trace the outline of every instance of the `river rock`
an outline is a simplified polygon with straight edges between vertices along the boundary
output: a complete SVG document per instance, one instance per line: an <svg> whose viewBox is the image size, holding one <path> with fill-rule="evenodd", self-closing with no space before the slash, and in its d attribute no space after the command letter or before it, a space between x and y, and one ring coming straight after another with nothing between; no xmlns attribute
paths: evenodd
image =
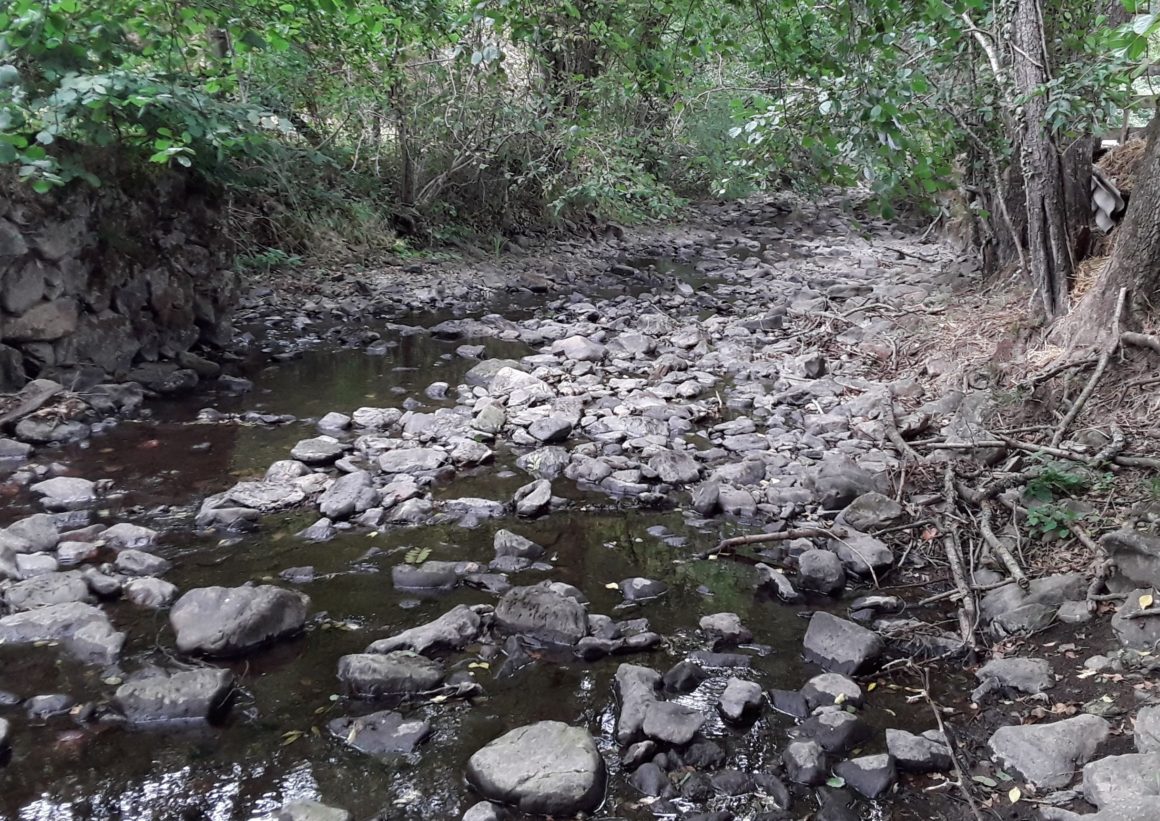
<svg viewBox="0 0 1160 821"><path fill-rule="evenodd" d="M648 463L651 470L655 472L660 480L665 483L678 485L689 484L699 481L700 477L700 467L694 458L686 451L662 450L652 456Z"/></svg>
<svg viewBox="0 0 1160 821"><path fill-rule="evenodd" d="M1154 797L1160 795L1160 786L1157 782L1157 774L1160 770L1160 752L1108 756L1083 766L1083 792L1086 800L1102 810L1119 800L1143 796Z"/></svg>
<svg viewBox="0 0 1160 821"><path fill-rule="evenodd" d="M1140 708L1134 722L1134 739L1137 751L1141 753L1151 753L1160 752L1160 705L1151 705Z"/></svg>
<svg viewBox="0 0 1160 821"><path fill-rule="evenodd" d="M976 676L982 685L972 694L972 700L978 702L981 696L995 688L1031 695L1036 695L1054 687L1055 680L1050 663L1043 659L1013 657L991 660L976 672Z"/></svg>
<svg viewBox="0 0 1160 821"><path fill-rule="evenodd" d="M545 479L540 479L518 489L513 498L517 515L531 517L547 512L551 502L551 482Z"/></svg>
<svg viewBox="0 0 1160 821"><path fill-rule="evenodd" d="M179 720L210 720L222 711L233 688L234 676L228 669L203 668L195 670L156 674L129 680L117 689L115 699L120 709L132 723Z"/></svg>
<svg viewBox="0 0 1160 821"><path fill-rule="evenodd" d="M638 740L643 734L643 727L646 715L650 706L657 701L657 691L661 682L661 676L657 671L639 665L621 664L616 671L614 678L614 688L619 706L616 729L617 740L623 746Z"/></svg>
<svg viewBox="0 0 1160 821"><path fill-rule="evenodd" d="M41 497L41 504L49 511L64 511L81 509L92 506L97 500L96 484L90 480L74 477L59 476L33 484L29 489Z"/></svg>
<svg viewBox="0 0 1160 821"><path fill-rule="evenodd" d="M1116 573L1137 587L1148 588L1160 588L1160 537L1129 528L1124 528L1104 535L1099 541L1115 565Z"/></svg>
<svg viewBox="0 0 1160 821"><path fill-rule="evenodd" d="M871 734L868 725L854 714L840 711L823 712L804 721L797 727L795 732L802 737L814 740L827 752L841 754L865 742Z"/></svg>
<svg viewBox="0 0 1160 821"><path fill-rule="evenodd" d="M953 766L948 747L937 731L930 731L934 738L923 735L916 735L903 730L887 728L886 733L886 742L888 751L894 759L898 769L914 772L945 772Z"/></svg>
<svg viewBox="0 0 1160 821"><path fill-rule="evenodd" d="M374 507L379 502L379 496L374 487L370 473L364 470L357 470L339 477L318 499L319 509L322 515L333 520L341 520Z"/></svg>
<svg viewBox="0 0 1160 821"><path fill-rule="evenodd" d="M462 817L461 821L507 821L509 816L506 810L501 806L488 801L481 801L469 807Z"/></svg>
<svg viewBox="0 0 1160 821"><path fill-rule="evenodd" d="M11 749L11 727L10 722L6 719L0 718L0 756L2 756Z"/></svg>
<svg viewBox="0 0 1160 821"><path fill-rule="evenodd" d="M535 420L528 428L528 433L538 441L548 444L566 441L573 431L573 425L571 421L560 416L552 415L547 417Z"/></svg>
<svg viewBox="0 0 1160 821"><path fill-rule="evenodd" d="M164 574L173 567L170 562L162 558L143 551L132 549L125 549L118 553L114 563L118 571L127 575L138 576L155 576Z"/></svg>
<svg viewBox="0 0 1160 821"><path fill-rule="evenodd" d="M199 514L199 525L205 513L215 509L227 509L232 505L264 513L272 513L291 508L303 502L307 494L293 483L244 481L238 483L219 497L210 497L206 499Z"/></svg>
<svg viewBox="0 0 1160 821"><path fill-rule="evenodd" d="M828 550L808 549L798 557L798 583L803 589L815 591L827 595L836 595L844 589L846 580L846 571L840 558L834 553Z"/></svg>
<svg viewBox="0 0 1160 821"><path fill-rule="evenodd" d="M428 560L419 565L404 563L395 565L391 568L393 587L402 590L436 590L447 591L453 589L458 581L457 566L455 562L435 561Z"/></svg>
<svg viewBox="0 0 1160 821"><path fill-rule="evenodd" d="M874 666L884 650L885 644L879 635L859 625L824 612L816 612L812 617L804 639L804 656L830 672L836 672L852 675L864 672Z"/></svg>
<svg viewBox="0 0 1160 821"><path fill-rule="evenodd" d="M642 727L645 736L654 740L679 747L688 744L707 719L701 711L675 702L666 702L656 701L648 706Z"/></svg>
<svg viewBox="0 0 1160 821"><path fill-rule="evenodd" d="M106 546L116 551L129 550L147 551L156 544L158 534L156 530L146 527L129 523L118 523L102 531L100 539Z"/></svg>
<svg viewBox="0 0 1160 821"><path fill-rule="evenodd" d="M339 441L333 437L325 435L299 441L290 451L291 457L308 465L317 466L329 465L334 462L348 450L349 446Z"/></svg>
<svg viewBox="0 0 1160 821"><path fill-rule="evenodd" d="M825 510L842 510L858 497L874 490L875 480L870 474L847 457L827 458L818 469L814 484L815 494Z"/></svg>
<svg viewBox="0 0 1160 821"><path fill-rule="evenodd" d="M459 605L433 621L404 631L391 637L373 642L366 650L370 653L388 653L398 650L409 650L422 655L450 650L459 650L478 639L483 629L480 617L473 609L465 605Z"/></svg>
<svg viewBox="0 0 1160 821"><path fill-rule="evenodd" d="M754 682L736 678L730 678L718 702L718 709L726 720L736 723L740 723L760 711L763 695L760 685Z"/></svg>
<svg viewBox="0 0 1160 821"><path fill-rule="evenodd" d="M54 550L60 540L60 533L53 515L41 513L26 517L13 523L0 533L7 538L6 542L18 553L49 551Z"/></svg>
<svg viewBox="0 0 1160 821"><path fill-rule="evenodd" d="M604 346L582 336L571 336L552 343L551 352L562 356L566 359L574 361L583 361L598 362L604 359L606 352Z"/></svg>
<svg viewBox="0 0 1160 821"><path fill-rule="evenodd" d="M92 595L81 571L71 570L62 572L44 574L12 584L3 591L3 599L10 609L16 611L31 610L52 605L74 602L92 602Z"/></svg>
<svg viewBox="0 0 1160 821"><path fill-rule="evenodd" d="M373 698L386 695L410 695L434 690L443 679L443 667L441 663L407 651L396 651L383 654L373 653L353 654L340 657L338 667L338 677L354 696Z"/></svg>
<svg viewBox="0 0 1160 821"><path fill-rule="evenodd" d="M348 746L372 756L384 758L411 753L430 735L431 728L427 721L420 719L405 719L401 714L391 711L382 711L363 716L335 718L327 724L329 732Z"/></svg>
<svg viewBox="0 0 1160 821"><path fill-rule="evenodd" d="M815 740L794 740L786 746L781 757L787 775L792 782L814 786L824 783L828 776L829 771L825 751Z"/></svg>
<svg viewBox="0 0 1160 821"><path fill-rule="evenodd" d="M329 806L313 800L298 800L285 804L273 814L262 818L258 821L351 821L351 814L345 810Z"/></svg>
<svg viewBox="0 0 1160 821"><path fill-rule="evenodd" d="M386 474L414 474L436 470L446 464L449 457L446 452L432 448L402 448L397 450L387 451L379 456L379 469Z"/></svg>
<svg viewBox="0 0 1160 821"><path fill-rule="evenodd" d="M884 543L871 535L847 528L845 537L833 538L830 543L830 548L838 557L847 571L861 576L865 576L883 572L892 566L894 559L893 551Z"/></svg>
<svg viewBox="0 0 1160 821"><path fill-rule="evenodd" d="M592 738L585 730L555 721L544 721L513 730L493 741L472 756L467 764L467 779L485 798L514 806L526 814L569 816L594 810L603 802L606 777L605 765Z"/></svg>
<svg viewBox="0 0 1160 821"><path fill-rule="evenodd" d="M619 584L619 589L626 602L640 602L653 600L667 593L668 589L667 585L662 582L640 577L635 577L623 580Z"/></svg>
<svg viewBox="0 0 1160 821"><path fill-rule="evenodd" d="M168 581L151 577L127 579L122 586L122 592L126 600L135 605L149 609L157 610L168 606L178 597L179 589Z"/></svg>
<svg viewBox="0 0 1160 821"><path fill-rule="evenodd" d="M178 651L185 653L196 653L211 656L227 656L242 653L266 643L302 631L310 599L303 594L270 585L229 588L216 586L191 590L182 595L170 611L170 622L176 634Z"/></svg>
<svg viewBox="0 0 1160 821"><path fill-rule="evenodd" d="M727 644L743 644L753 639L752 633L744 626L736 613L724 612L703 616L699 622L700 629L709 637Z"/></svg>
<svg viewBox="0 0 1160 821"><path fill-rule="evenodd" d="M58 642L70 655L84 662L107 664L115 661L123 646L126 634L116 631L103 611L97 607L77 601L38 608L31 611L13 614L0 618L0 644L27 645L43 642Z"/></svg>
<svg viewBox="0 0 1160 821"><path fill-rule="evenodd" d="M896 780L895 762L889 754L877 754L853 758L837 765L834 769L834 773L845 780L847 785L868 798L873 799L877 798L891 788Z"/></svg>
<svg viewBox="0 0 1160 821"><path fill-rule="evenodd" d="M1064 788L1071 782L1077 768L1088 762L1110 734L1110 725L1102 718L1090 715L1080 715L1047 724L1002 727L991 736L988 745L994 758L1004 767L1012 768L1025 778L1040 787L1049 789Z"/></svg>
<svg viewBox="0 0 1160 821"><path fill-rule="evenodd" d="M837 517L836 523L864 533L869 533L903 524L906 520L905 512L898 503L886 495L873 491L861 495L852 501Z"/></svg>
<svg viewBox="0 0 1160 821"><path fill-rule="evenodd" d="M543 547L522 536L505 529L499 529L493 537L493 545L496 557L505 556L513 556L526 559L535 560L541 558L545 552Z"/></svg>
<svg viewBox="0 0 1160 821"><path fill-rule="evenodd" d="M804 685L801 691L807 702L811 711L817 708L834 704L847 705L857 708L863 706L863 694L859 685L848 677L839 673L823 673L812 678Z"/></svg>
<svg viewBox="0 0 1160 821"><path fill-rule="evenodd" d="M573 645L588 633L586 608L581 603L554 590L546 582L531 587L514 587L502 596L495 609L495 621L497 628L506 633L524 635L549 643Z"/></svg>

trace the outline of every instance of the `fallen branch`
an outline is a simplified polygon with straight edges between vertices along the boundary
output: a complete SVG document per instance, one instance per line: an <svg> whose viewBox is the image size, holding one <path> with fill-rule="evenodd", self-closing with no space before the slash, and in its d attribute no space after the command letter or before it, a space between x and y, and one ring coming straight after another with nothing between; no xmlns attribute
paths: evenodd
<svg viewBox="0 0 1160 821"><path fill-rule="evenodd" d="M994 440L980 440L973 442L929 442L913 443L936 450L971 450L991 448L1010 448L1032 453L1037 453L1087 464L1090 458L1088 455L1061 448L1020 441L998 434L993 434L998 438ZM1160 459L1132 454L1118 454L1111 460L1111 464L1123 467L1144 467L1160 470Z"/></svg>
<svg viewBox="0 0 1160 821"><path fill-rule="evenodd" d="M968 803L976 821L983 821L983 816L970 791L969 786L970 782L956 752L954 743L947 731L939 709L930 695L930 685L928 673L924 668L921 672L923 681L923 689L922 694L935 717L938 730L944 741L958 779L958 786Z"/></svg>
<svg viewBox="0 0 1160 821"><path fill-rule="evenodd" d="M973 627L976 620L976 610L974 600L967 582L957 538L953 515L956 504L956 495L953 468L948 464L944 476L944 489L946 525L943 543L955 585L962 597L958 610L958 618L961 635L966 646L974 652L976 648Z"/></svg>
<svg viewBox="0 0 1160 821"><path fill-rule="evenodd" d="M905 459L912 461L920 461L922 457L902 437L898 429L892 401L888 395L882 398L880 420L884 427L886 436Z"/></svg>
<svg viewBox="0 0 1160 821"><path fill-rule="evenodd" d="M951 590L929 596L919 601L914 607L924 607L959 596L960 591L956 588ZM1000 582L974 587L975 593L983 593L1003 587L1007 586L1014 583L1008 579Z"/></svg>
<svg viewBox="0 0 1160 821"><path fill-rule="evenodd" d="M1121 339L1119 332L1122 314L1127 293L1127 288L1121 288L1118 295L1113 319L1114 325L1114 331L1111 344L1101 353L1095 369L1080 395L1075 401L1053 434L1050 444L1053 448L1059 445L1067 431L1082 410L1087 401L1094 391L1097 384L1107 367L1112 355L1119 347Z"/></svg>
<svg viewBox="0 0 1160 821"><path fill-rule="evenodd" d="M1160 354L1160 337L1133 332L1124 332L1120 337L1121 344L1148 348Z"/></svg>
<svg viewBox="0 0 1160 821"><path fill-rule="evenodd" d="M1063 372L1075 368L1085 368L1098 362L1098 357L1091 357L1083 359L1065 362L1055 366L1044 372L1033 376L1028 380L1032 385L1036 385L1046 381Z"/></svg>
<svg viewBox="0 0 1160 821"><path fill-rule="evenodd" d="M992 528L993 509L989 501L984 501L981 506L980 530L984 539L993 552L1003 563L1012 579L1024 590L1029 589L1029 580L1009 550L995 534Z"/></svg>
<svg viewBox="0 0 1160 821"><path fill-rule="evenodd" d="M1111 426L1111 438L1108 444L1096 454L1088 460L1089 466L1096 467L1111 461L1121 453L1125 446L1126 442L1124 434L1116 425Z"/></svg>

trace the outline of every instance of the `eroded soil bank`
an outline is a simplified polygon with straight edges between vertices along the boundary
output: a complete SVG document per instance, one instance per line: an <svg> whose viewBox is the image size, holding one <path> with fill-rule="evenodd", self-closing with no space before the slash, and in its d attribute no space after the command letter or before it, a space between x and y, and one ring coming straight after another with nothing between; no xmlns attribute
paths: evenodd
<svg viewBox="0 0 1160 821"><path fill-rule="evenodd" d="M597 248L577 244L449 280L449 263L390 273L343 272L290 291L257 289L244 301L233 358L193 394L146 397L128 387L70 395L41 384L38 411L9 418L0 520L0 816L16 819L258 818L281 811L291 818L480 819L536 814L606 818L970 818L978 811L1009 818L1036 817L1039 806L1111 806L1113 789L1078 775L1085 761L1136 749L1122 731L1150 691L1147 653L1123 656L1103 614L1091 615L1086 553L1044 562L1019 521L993 524L1033 578L1025 590L962 521L965 569L980 590L971 648L963 640L950 596L922 601L952 589L944 476L976 482L978 462L1003 396L955 372L954 351L913 356L976 287L971 268L949 249L836 206L773 200L704 210L697 224ZM976 675L990 643L1016 660ZM721 548L720 540L746 534L767 539Z"/></svg>

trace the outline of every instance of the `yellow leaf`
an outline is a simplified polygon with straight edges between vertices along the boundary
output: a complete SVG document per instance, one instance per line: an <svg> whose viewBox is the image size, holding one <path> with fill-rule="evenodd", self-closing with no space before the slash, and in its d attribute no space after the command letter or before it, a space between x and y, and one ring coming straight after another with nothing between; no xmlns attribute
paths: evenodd
<svg viewBox="0 0 1160 821"><path fill-rule="evenodd" d="M1138 601L1139 605L1142 610L1151 607L1154 602L1154 596L1150 593L1139 596Z"/></svg>
<svg viewBox="0 0 1160 821"><path fill-rule="evenodd" d="M443 694L435 696L430 700L434 703L440 704L446 702L449 697Z"/></svg>
<svg viewBox="0 0 1160 821"><path fill-rule="evenodd" d="M839 705L843 704L846 700L846 695L843 693L839 693L834 700L834 705Z"/></svg>
<svg viewBox="0 0 1160 821"><path fill-rule="evenodd" d="M1008 793L1008 797L1011 803L1017 803L1021 799L1022 795L1021 791L1019 787L1013 787Z"/></svg>
<svg viewBox="0 0 1160 821"><path fill-rule="evenodd" d="M870 692L877 688L877 683L875 682L870 682L867 687L867 692Z"/></svg>
<svg viewBox="0 0 1160 821"><path fill-rule="evenodd" d="M614 590L619 589L619 585L614 582L610 582L605 585L606 589Z"/></svg>

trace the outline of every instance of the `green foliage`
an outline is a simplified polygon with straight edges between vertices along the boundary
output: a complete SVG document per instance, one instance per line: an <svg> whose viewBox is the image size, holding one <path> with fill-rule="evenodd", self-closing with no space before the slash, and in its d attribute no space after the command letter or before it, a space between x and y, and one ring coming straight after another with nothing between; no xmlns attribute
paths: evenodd
<svg viewBox="0 0 1160 821"><path fill-rule="evenodd" d="M1029 498L1041 501L1051 501L1060 496L1073 496L1088 490L1093 485L1093 478L1087 471L1075 469L1066 463L1047 462L1026 485L1026 493Z"/></svg>
<svg viewBox="0 0 1160 821"><path fill-rule="evenodd" d="M290 254L280 248L269 248L261 251L239 254L235 259L235 264L240 272L257 272L266 273L296 266L302 263L302 256Z"/></svg>
<svg viewBox="0 0 1160 821"><path fill-rule="evenodd" d="M1071 526L1084 518L1081 514L1061 504L1055 503L1044 503L1028 509L1027 518L1027 524L1043 538L1064 538L1071 534Z"/></svg>
<svg viewBox="0 0 1160 821"><path fill-rule="evenodd" d="M407 551L404 556L404 561L408 564L419 565L426 561L432 552L431 548L423 547L415 547Z"/></svg>

